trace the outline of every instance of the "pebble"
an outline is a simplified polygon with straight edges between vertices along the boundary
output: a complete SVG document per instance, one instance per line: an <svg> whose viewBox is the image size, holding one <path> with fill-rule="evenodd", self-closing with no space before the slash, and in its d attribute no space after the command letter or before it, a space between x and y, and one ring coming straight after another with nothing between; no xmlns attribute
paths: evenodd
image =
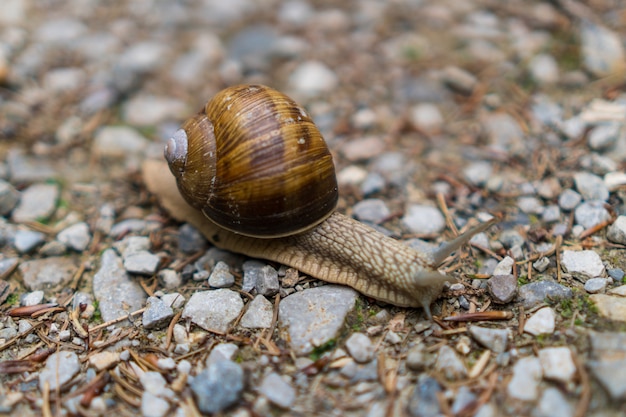
<svg viewBox="0 0 626 417"><path fill-rule="evenodd" d="M535 197L531 196L523 196L517 199L517 204L518 208L524 213L541 215L545 209L541 200Z"/></svg>
<svg viewBox="0 0 626 417"><path fill-rule="evenodd" d="M559 81L559 70L558 65L554 57L548 54L538 54L530 60L528 65L530 74L534 81L540 85L549 84L553 84Z"/></svg>
<svg viewBox="0 0 626 417"><path fill-rule="evenodd" d="M123 264L126 271L130 273L151 276L155 274L161 260L159 256L146 251L138 251L140 252L132 253L124 258Z"/></svg>
<svg viewBox="0 0 626 417"><path fill-rule="evenodd" d="M12 220L16 223L35 222L47 219L53 214L56 209L56 205L59 198L59 189L57 185L53 184L33 184L23 191L19 202L12 212Z"/></svg>
<svg viewBox="0 0 626 417"><path fill-rule="evenodd" d="M618 282L622 282L623 279L626 274L622 269L618 268L609 268L611 269L607 269L607 273L614 281Z"/></svg>
<svg viewBox="0 0 626 417"><path fill-rule="evenodd" d="M544 257L539 258L538 260L533 263L533 268L539 272L545 272L548 267L549 267L550 263L550 262L549 258L544 256Z"/></svg>
<svg viewBox="0 0 626 417"><path fill-rule="evenodd" d="M552 387L546 387L542 392L536 409L534 410L533 417L571 416L575 416L575 407L568 402L567 398L558 388Z"/></svg>
<svg viewBox="0 0 626 417"><path fill-rule="evenodd" d="M510 302L517 294L517 280L515 276L511 275L494 275L487 281L489 293L491 294L492 298L495 303L504 304Z"/></svg>
<svg viewBox="0 0 626 417"><path fill-rule="evenodd" d="M84 251L88 246L91 240L91 235L87 223L83 222L79 222L62 230L57 236L57 240L64 244L69 248L79 252Z"/></svg>
<svg viewBox="0 0 626 417"><path fill-rule="evenodd" d="M318 61L307 61L300 64L289 77L289 87L295 91L296 95L307 97L315 96L331 92L337 85L339 81L335 73L324 64Z"/></svg>
<svg viewBox="0 0 626 417"><path fill-rule="evenodd" d="M44 291L38 290L39 291L35 291L24 294L20 299L20 304L23 306L31 306L39 304L43 302L44 296Z"/></svg>
<svg viewBox="0 0 626 417"><path fill-rule="evenodd" d="M524 332L537 336L541 334L554 334L556 318L556 314L552 308L548 307L544 307L534 313L526 322L524 328Z"/></svg>
<svg viewBox="0 0 626 417"><path fill-rule="evenodd" d="M622 186L626 185L626 173L622 172L610 172L604 175L604 180L605 184L609 190L609 191L613 192L618 190Z"/></svg>
<svg viewBox="0 0 626 417"><path fill-rule="evenodd" d="M439 234L445 227L445 220L440 211L436 208L431 206L414 204L409 206L405 214L402 218L402 222L411 233L423 235Z"/></svg>
<svg viewBox="0 0 626 417"><path fill-rule="evenodd" d="M48 258L36 259L21 262L18 268L22 276L24 285L30 290L45 290L51 288L56 288L68 284L74 275L77 269L75 262L72 258L60 257L52 257Z"/></svg>
<svg viewBox="0 0 626 417"><path fill-rule="evenodd" d="M598 124L592 129L588 136L588 143L590 148L597 151L604 151L614 146L620 136L621 123L608 122L606 123Z"/></svg>
<svg viewBox="0 0 626 417"><path fill-rule="evenodd" d="M542 213L542 218L543 222L548 223L555 223L561 220L561 213L560 209L558 205L549 205L544 208L544 209Z"/></svg>
<svg viewBox="0 0 626 417"><path fill-rule="evenodd" d="M451 347L445 345L440 348L435 365L435 369L443 374L447 380L452 381L463 379L467 376L467 369L463 361Z"/></svg>
<svg viewBox="0 0 626 417"><path fill-rule="evenodd" d="M378 224L388 219L391 213L382 199L366 199L356 203L353 207L353 214L356 219L366 222Z"/></svg>
<svg viewBox="0 0 626 417"><path fill-rule="evenodd" d="M591 278L585 282L584 287L585 291L591 294L604 293L608 284L607 279L603 278Z"/></svg>
<svg viewBox="0 0 626 417"><path fill-rule="evenodd" d="M109 235L115 238L121 236L127 235L129 233L142 233L148 229L148 224L145 220L139 219L127 219L113 225L110 230Z"/></svg>
<svg viewBox="0 0 626 417"><path fill-rule="evenodd" d="M237 364L228 360L225 360L213 363L206 369L196 376L189 384L191 389L195 396L197 405L201 412L206 413L217 413L237 403L241 397L244 385L244 374L242 368Z"/></svg>
<svg viewBox="0 0 626 417"><path fill-rule="evenodd" d="M263 295L268 297L277 294L280 289L280 284L278 278L278 273L276 269L269 265L264 265L259 271L256 280L255 287L257 294Z"/></svg>
<svg viewBox="0 0 626 417"><path fill-rule="evenodd" d="M585 201L607 201L609 196L609 191L601 177L587 172L579 172L574 175L574 180L577 190Z"/></svg>
<svg viewBox="0 0 626 417"><path fill-rule="evenodd" d="M32 252L36 248L45 242L45 234L36 231L28 230L18 230L15 234L13 244L14 248L21 254L26 254Z"/></svg>
<svg viewBox="0 0 626 417"><path fill-rule="evenodd" d="M564 250L561 257L561 265L566 272L570 273L577 278L583 281L583 282L590 278L597 277L603 274L604 270L604 266L600 257L597 253L591 250L573 251L575 250Z"/></svg>
<svg viewBox="0 0 626 417"><path fill-rule="evenodd" d="M505 352L507 349L509 334L509 330L505 329L500 329L490 328L473 325L474 326L469 327L469 332L472 337L483 346L497 353Z"/></svg>
<svg viewBox="0 0 626 417"><path fill-rule="evenodd" d="M271 402L281 408L288 409L292 406L295 401L296 392L294 388L280 376L273 371L264 377L259 388L259 392L266 397Z"/></svg>
<svg viewBox="0 0 626 417"><path fill-rule="evenodd" d="M623 358L617 359L609 357L607 358L601 358L597 360L592 360L588 362L588 368L601 385L605 388L611 398L615 401L623 401L626 397L626 373L622 370L626 369L626 359Z"/></svg>
<svg viewBox="0 0 626 417"><path fill-rule="evenodd" d="M492 273L493 276L502 276L511 275L513 266L515 264L515 260L509 256L506 256L497 264Z"/></svg>
<svg viewBox="0 0 626 417"><path fill-rule="evenodd" d="M141 405L141 412L143 417L163 417L168 414L169 409L169 405L168 401L155 395L148 391L144 391L142 394Z"/></svg>
<svg viewBox="0 0 626 417"><path fill-rule="evenodd" d="M611 219L611 215L606 209L603 202L599 201L588 201L579 205L575 210L575 219L576 223L582 226L586 229L588 229L608 221Z"/></svg>
<svg viewBox="0 0 626 417"><path fill-rule="evenodd" d="M343 326L346 315L353 309L357 296L356 290L343 286L326 285L321 287L314 288L295 293L282 300L279 306L279 319L282 325L287 327L292 348L297 355L304 355L310 353L315 346L321 346L336 336Z"/></svg>
<svg viewBox="0 0 626 417"><path fill-rule="evenodd" d="M174 315L173 309L164 302L164 301L157 297L148 297L147 302L146 309L143 314L142 321L144 328L149 329L154 329L161 328L163 325L168 324L171 319Z"/></svg>
<svg viewBox="0 0 626 417"><path fill-rule="evenodd" d="M560 208L565 211L570 211L575 209L579 205L582 200L582 196L577 192L571 189L566 189L560 194L558 202Z"/></svg>
<svg viewBox="0 0 626 417"><path fill-rule="evenodd" d="M216 362L227 361L233 360L239 349L237 345L232 343L220 343L213 348L209 356L206 361L206 366L208 367L212 364Z"/></svg>
<svg viewBox="0 0 626 417"><path fill-rule="evenodd" d="M366 363L371 361L374 357L375 351L375 347L372 343L370 339L365 334L356 332L351 335L346 342L346 348L348 352L356 362L361 363Z"/></svg>
<svg viewBox="0 0 626 417"><path fill-rule="evenodd" d="M165 305L176 309L181 308L184 304L186 299L185 298L182 294L175 292L167 294L164 294L160 296L161 299Z"/></svg>
<svg viewBox="0 0 626 417"><path fill-rule="evenodd" d="M383 176L376 172L372 172L367 174L367 175L361 184L361 191L365 197L366 196L382 191L385 188L386 182Z"/></svg>
<svg viewBox="0 0 626 417"><path fill-rule="evenodd" d="M126 315L131 312L138 310L144 306L146 298L145 293L137 281L132 279L123 267L122 260L113 249L107 249L102 253L100 261L100 267L94 276L93 281L93 291L98 303L99 308L103 321L109 321Z"/></svg>
<svg viewBox="0 0 626 417"><path fill-rule="evenodd" d="M248 305L248 307L241 319L240 323L241 327L253 329L266 328L270 328L273 317L273 304L265 298L265 296L258 294Z"/></svg>
<svg viewBox="0 0 626 417"><path fill-rule="evenodd" d="M453 66L449 66L444 68L441 75L445 84L449 86L453 89L470 96L478 82L477 78L472 74L458 67Z"/></svg>
<svg viewBox="0 0 626 417"><path fill-rule="evenodd" d="M620 214L617 218L613 224L608 227L607 234L606 236L609 241L623 245L626 244L626 216Z"/></svg>
<svg viewBox="0 0 626 417"><path fill-rule="evenodd" d="M8 151L6 160L8 167L10 180L14 184L25 184L38 183L46 181L57 176L55 171L47 160L39 157L32 156L20 151Z"/></svg>
<svg viewBox="0 0 626 417"><path fill-rule="evenodd" d="M125 102L122 108L122 115L124 119L128 124L138 126L154 126L169 120L180 120L187 116L188 110L184 102L174 98L157 96L150 94L141 94Z"/></svg>
<svg viewBox="0 0 626 417"><path fill-rule="evenodd" d="M599 315L608 319L617 321L626 322L626 298L613 296L604 294L593 294L588 297L596 306Z"/></svg>
<svg viewBox="0 0 626 417"><path fill-rule="evenodd" d="M500 151L510 155L514 155L523 154L525 150L525 136L518 122L510 115L506 113L490 113L481 119L485 129L492 148L497 151Z"/></svg>
<svg viewBox="0 0 626 417"><path fill-rule="evenodd" d="M576 373L576 367L572 357L572 353L568 347L547 347L539 350L538 355L543 371L544 378L567 384L571 383Z"/></svg>
<svg viewBox="0 0 626 417"><path fill-rule="evenodd" d="M78 357L74 352L66 351L59 351L49 356L46 361L45 366L39 373L39 386L40 390L44 391L44 384L48 382L48 390L53 391L61 387L72 379L80 370L80 362Z"/></svg>
<svg viewBox="0 0 626 417"><path fill-rule="evenodd" d="M230 273L229 267L224 261L219 261L215 266L209 277L208 282L209 286L213 288L227 288L233 286L235 282L235 278L234 275Z"/></svg>
<svg viewBox="0 0 626 417"><path fill-rule="evenodd" d="M382 153L386 149L386 145L380 137L374 136L367 136L355 139L345 143L341 148L343 154L348 161L356 162L357 161L368 160Z"/></svg>
<svg viewBox="0 0 626 417"><path fill-rule="evenodd" d="M106 126L99 129L96 133L94 138L93 149L94 154L102 158L124 158L131 154L139 154L145 151L148 146L149 142L146 138L134 129L127 126Z"/></svg>
<svg viewBox="0 0 626 417"><path fill-rule="evenodd" d="M409 119L415 128L430 133L436 133L440 131L444 123L444 118L436 104L430 103L421 103L412 106L409 112Z"/></svg>
<svg viewBox="0 0 626 417"><path fill-rule="evenodd" d="M484 161L477 161L469 164L463 170L463 175L466 180L471 184L475 186L480 187L486 184L489 179L493 177L493 167L492 163Z"/></svg>
<svg viewBox="0 0 626 417"><path fill-rule="evenodd" d="M196 228L189 224L187 223L180 226L178 236L178 249L186 254L192 254L197 252L205 248L206 244L206 240L204 237Z"/></svg>
<svg viewBox="0 0 626 417"><path fill-rule="evenodd" d="M337 173L337 181L340 186L353 185L358 185L362 183L368 175L368 171L361 167L357 165L349 165Z"/></svg>
<svg viewBox="0 0 626 417"><path fill-rule="evenodd" d="M406 365L408 369L415 371L421 371L432 365L434 361L434 357L427 352L424 344L420 343L410 349L407 355L406 361Z"/></svg>
<svg viewBox="0 0 626 417"><path fill-rule="evenodd" d="M19 201L20 197L20 193L9 183L5 181L0 179L0 216L6 216L15 208Z"/></svg>
<svg viewBox="0 0 626 417"><path fill-rule="evenodd" d="M534 401L537 399L539 392L539 386L542 376L542 371L541 364L538 358L532 357L525 357L518 360L516 364L513 367L513 375L507 387L507 391L509 396L516 399L526 401Z"/></svg>
<svg viewBox="0 0 626 417"><path fill-rule="evenodd" d="M461 414L465 409L476 402L477 398L475 394L466 386L462 386L458 388L454 400L450 409L451 413L456 416Z"/></svg>
<svg viewBox="0 0 626 417"><path fill-rule="evenodd" d="M246 292L250 292L257 287L257 283L260 279L260 276L263 272L263 268L267 265L261 261L253 260L249 260L244 262L242 267L244 275L243 278L242 290Z"/></svg>
<svg viewBox="0 0 626 417"><path fill-rule="evenodd" d="M163 289L169 290L174 289L180 287L183 283L182 275L174 270L170 269L164 269L158 272L157 276L159 280L163 285Z"/></svg>
<svg viewBox="0 0 626 417"><path fill-rule="evenodd" d="M603 77L625 70L626 54L621 39L617 34L605 27L594 24L588 20L584 20L581 25L580 33L581 37L581 49L583 62L587 70L597 77Z"/></svg>
<svg viewBox="0 0 626 417"><path fill-rule="evenodd" d="M197 292L193 294L186 304L182 314L182 318L191 320L195 324L208 331L215 331L219 333L225 333L233 322L237 319L244 305L239 294L228 289L217 289L217 290Z"/></svg>
<svg viewBox="0 0 626 417"><path fill-rule="evenodd" d="M103 351L101 352L97 352L89 356L89 364L95 368L99 372L104 370L109 369L116 365L120 360L120 352Z"/></svg>
<svg viewBox="0 0 626 417"><path fill-rule="evenodd" d="M408 403L408 408L409 414L413 417L432 417L442 415L439 398L442 393L442 389L437 381L437 380L425 373L424 373L419 376L416 384Z"/></svg>

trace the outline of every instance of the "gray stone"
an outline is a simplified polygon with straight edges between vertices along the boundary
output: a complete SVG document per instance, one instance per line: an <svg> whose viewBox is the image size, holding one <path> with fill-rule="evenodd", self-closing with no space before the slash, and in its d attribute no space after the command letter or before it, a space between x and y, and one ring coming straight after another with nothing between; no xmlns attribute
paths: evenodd
<svg viewBox="0 0 626 417"><path fill-rule="evenodd" d="M545 209L541 201L537 198L533 196L523 196L518 198L517 203L518 208L524 213L531 214L536 214L541 215Z"/></svg>
<svg viewBox="0 0 626 417"><path fill-rule="evenodd" d="M497 329L478 326L474 325L469 328L469 332L472 337L483 346L497 353L500 353L506 351L508 343L509 331L506 329Z"/></svg>
<svg viewBox="0 0 626 417"><path fill-rule="evenodd" d="M432 417L442 415L439 398L442 393L442 389L436 379L427 375L425 372L419 376L416 385L409 399L408 408L409 414L413 417Z"/></svg>
<svg viewBox="0 0 626 417"><path fill-rule="evenodd" d="M54 288L65 285L70 282L77 269L77 267L73 259L64 257L53 257L49 258L38 259L22 262L18 267L22 275L24 284L29 290L44 290L50 288Z"/></svg>
<svg viewBox="0 0 626 417"><path fill-rule="evenodd" d="M507 391L509 396L516 399L526 401L533 401L537 399L539 391L539 386L542 376L542 369L539 359L534 357L525 357L518 360L518 361L513 367L513 375L507 387Z"/></svg>
<svg viewBox="0 0 626 417"><path fill-rule="evenodd" d="M455 397L450 410L452 414L456 416L463 412L466 408L473 404L477 399L476 395L466 386L462 386L458 388Z"/></svg>
<svg viewBox="0 0 626 417"><path fill-rule="evenodd" d="M163 287L167 290L175 289L180 287L183 283L182 275L174 270L170 269L164 269L159 271L157 275L159 281L163 283Z"/></svg>
<svg viewBox="0 0 626 417"><path fill-rule="evenodd" d="M165 305L176 309L180 308L184 305L185 301L185 297L181 294L176 292L172 293L164 294L161 297L162 302L166 304Z"/></svg>
<svg viewBox="0 0 626 417"><path fill-rule="evenodd" d="M602 275L604 271L604 266L600 257L597 253L591 250L574 251L572 250L563 250L561 258L561 264L564 270L570 273L584 282L588 279Z"/></svg>
<svg viewBox="0 0 626 417"><path fill-rule="evenodd" d="M254 260L249 260L244 262L242 267L244 275L243 278L242 290L246 292L251 292L256 287L258 278L261 273L261 270L266 264L260 261Z"/></svg>
<svg viewBox="0 0 626 417"><path fill-rule="evenodd" d="M67 247L62 243L56 240L53 240L42 245L38 252L42 257L51 257L64 255L67 251Z"/></svg>
<svg viewBox="0 0 626 417"><path fill-rule="evenodd" d="M296 392L294 388L280 376L273 371L264 377L259 388L259 392L266 397L272 403L282 408L287 409L291 407L295 400Z"/></svg>
<svg viewBox="0 0 626 417"><path fill-rule="evenodd" d="M618 359L609 357L597 360L589 361L587 366L590 371L598 381L605 389L614 401L620 401L626 399L626 372L623 371L626 369L626 359L620 358Z"/></svg>
<svg viewBox="0 0 626 417"><path fill-rule="evenodd" d="M602 151L612 147L617 141L620 136L620 130L622 126L620 123L614 122L609 122L596 125L589 134L588 139L589 147L594 150Z"/></svg>
<svg viewBox="0 0 626 417"><path fill-rule="evenodd" d="M338 85L338 78L336 74L324 64L318 61L307 61L300 64L289 77L289 85L300 97L311 97L331 92Z"/></svg>
<svg viewBox="0 0 626 417"><path fill-rule="evenodd" d="M444 118L436 104L428 103L420 103L411 107L409 114L410 120L414 127L426 132L438 132L442 127L444 122Z"/></svg>
<svg viewBox="0 0 626 417"><path fill-rule="evenodd" d="M59 195L59 190L56 184L33 184L22 192L21 198L18 204L12 212L12 220L17 223L33 222L48 218L54 213Z"/></svg>
<svg viewBox="0 0 626 417"><path fill-rule="evenodd" d="M610 220L611 216L604 206L603 201L586 201L575 208L575 217L576 223L582 226L586 229L590 228Z"/></svg>
<svg viewBox="0 0 626 417"><path fill-rule="evenodd" d="M607 279L603 278L591 278L585 282L584 287L587 292L591 294L603 293L608 285Z"/></svg>
<svg viewBox="0 0 626 417"><path fill-rule="evenodd" d="M581 26L581 49L583 62L587 70L598 77L604 77L625 70L626 54L619 35L605 27L597 25L588 20L583 20Z"/></svg>
<svg viewBox="0 0 626 417"><path fill-rule="evenodd" d="M537 407L533 411L532 417L575 416L575 407L568 401L566 396L557 388L553 387L546 387L542 392Z"/></svg>
<svg viewBox="0 0 626 417"><path fill-rule="evenodd" d="M514 259L508 256L506 256L497 264L492 273L493 276L506 276L512 274L512 269L515 263Z"/></svg>
<svg viewBox="0 0 626 417"><path fill-rule="evenodd" d="M558 205L549 205L544 208L542 215L542 220L546 223L554 223L558 222L561 218L561 213L560 209Z"/></svg>
<svg viewBox="0 0 626 417"><path fill-rule="evenodd" d="M259 294L249 303L246 311L242 317L240 323L241 327L254 329L263 328L269 328L271 325L273 317L273 304L265 298L265 296Z"/></svg>
<svg viewBox="0 0 626 417"><path fill-rule="evenodd" d="M544 378L567 384L572 383L576 372L576 366L572 357L572 353L568 347L563 346L561 347L551 347L540 349L538 353L542 368Z"/></svg>
<svg viewBox="0 0 626 417"><path fill-rule="evenodd" d="M488 281L488 289L494 302L502 304L510 302L517 294L517 280L515 276L511 275L494 275Z"/></svg>
<svg viewBox="0 0 626 417"><path fill-rule="evenodd" d="M169 97L156 96L151 94L140 94L125 102L122 108L123 119L129 124L137 126L154 126L170 120L179 120L187 116L188 110L185 103L175 98Z"/></svg>
<svg viewBox="0 0 626 417"><path fill-rule="evenodd" d="M206 240L202 234L194 227L188 223L184 223L179 229L178 238L178 247L183 253L190 254L194 253L205 248L206 246Z"/></svg>
<svg viewBox="0 0 626 417"><path fill-rule="evenodd" d="M54 178L57 174L52 168L49 162L43 158L27 155L20 151L11 150L7 154L7 163L9 172L9 176L13 184L23 184L41 182Z"/></svg>
<svg viewBox="0 0 626 417"><path fill-rule="evenodd" d="M549 267L550 263L550 261L548 257L543 256L533 263L533 267L539 272L543 272Z"/></svg>
<svg viewBox="0 0 626 417"><path fill-rule="evenodd" d="M233 360L239 349L237 345L232 343L220 343L215 346L211 351L206 361L206 366L209 367L213 363Z"/></svg>
<svg viewBox="0 0 626 417"><path fill-rule="evenodd" d="M374 358L375 348L370 339L365 334L361 333L353 333L346 342L346 348L349 353L356 362L361 363L365 363L370 361Z"/></svg>
<svg viewBox="0 0 626 417"><path fill-rule="evenodd" d="M309 354L315 346L320 346L336 336L338 331L342 328L347 313L353 309L357 295L356 291L344 286L328 285L306 290L291 295L282 300L279 307L279 318L282 325L287 327L292 348L297 355Z"/></svg>
<svg viewBox="0 0 626 417"><path fill-rule="evenodd" d="M617 218L613 224L608 227L606 238L612 242L620 244L626 244L626 216L622 215L617 217Z"/></svg>
<svg viewBox="0 0 626 417"><path fill-rule="evenodd" d="M227 288L232 286L235 282L235 277L230 272L229 267L224 261L219 261L215 266L209 277L208 282L209 286L213 288Z"/></svg>
<svg viewBox="0 0 626 417"><path fill-rule="evenodd" d="M39 246L45 242L45 234L36 231L28 230L18 230L15 234L13 244L14 248L20 253L25 254L32 252L35 248Z"/></svg>
<svg viewBox="0 0 626 417"><path fill-rule="evenodd" d="M89 227L86 222L79 222L62 230L57 236L57 240L63 243L69 248L79 252L84 251L89 245L91 238Z"/></svg>
<svg viewBox="0 0 626 417"><path fill-rule="evenodd" d="M113 249L107 249L102 254L100 263L100 267L94 276L93 281L93 291L98 302L103 321L109 321L128 314L143 307L146 299L146 296L141 286L134 280L129 275L123 267L122 262L120 258Z"/></svg>
<svg viewBox="0 0 626 417"><path fill-rule="evenodd" d="M266 296L272 296L276 294L280 289L280 284L278 278L278 274L275 268L269 265L265 265L259 270L256 278L255 287L257 293Z"/></svg>
<svg viewBox="0 0 626 417"><path fill-rule="evenodd" d="M553 84L559 81L559 68L556 59L551 55L543 53L537 55L530 60L528 66L530 74L534 81L541 85L544 84Z"/></svg>
<svg viewBox="0 0 626 417"><path fill-rule="evenodd" d="M524 328L524 332L531 334L536 336L542 334L550 334L554 333L555 328L556 314L552 308L548 307L544 307L539 310L532 315L526 322Z"/></svg>
<svg viewBox="0 0 626 417"><path fill-rule="evenodd" d="M490 113L484 117L482 121L487 133L490 144L495 149L510 155L524 154L526 146L525 136L518 122L510 115L506 113Z"/></svg>
<svg viewBox="0 0 626 417"><path fill-rule="evenodd" d="M210 291L196 292L191 297L184 308L182 318L189 319L195 324L206 330L221 333L228 331L229 327L239 315L244 306L243 301L238 293L227 289L220 289Z"/></svg>
<svg viewBox="0 0 626 417"><path fill-rule="evenodd" d="M141 404L141 412L143 417L163 417L168 414L169 409L169 405L168 401L155 395L148 391L144 391L142 395Z"/></svg>
<svg viewBox="0 0 626 417"><path fill-rule="evenodd" d="M445 67L442 72L442 76L444 83L451 87L453 89L468 95L472 93L478 81L474 75L458 67L452 66Z"/></svg>
<svg viewBox="0 0 626 417"><path fill-rule="evenodd" d="M155 273L160 262L160 257L147 251L138 251L140 252L133 253L125 257L123 263L125 269L130 273L152 276Z"/></svg>
<svg viewBox="0 0 626 417"><path fill-rule="evenodd" d="M127 219L115 224L111 227L109 235L115 238L126 235L130 233L142 233L147 230L148 223L144 220L140 219Z"/></svg>
<svg viewBox="0 0 626 417"><path fill-rule="evenodd" d="M610 172L604 175L604 182L608 189L612 192L616 191L622 186L626 185L626 172Z"/></svg>
<svg viewBox="0 0 626 417"><path fill-rule="evenodd" d="M471 184L479 187L485 185L490 178L492 177L493 173L493 166L491 163L484 161L476 161L478 162L473 162L466 166L463 170L463 175L466 180Z"/></svg>
<svg viewBox="0 0 626 417"><path fill-rule="evenodd" d="M586 201L604 201L608 200L609 192L602 178L593 174L586 172L579 172L574 175L574 181L578 191Z"/></svg>
<svg viewBox="0 0 626 417"><path fill-rule="evenodd" d="M424 205L419 205L415 204L408 207L406 212L402 219L402 223L408 228L411 233L429 235L439 233L445 228L445 219L439 210L435 207Z"/></svg>
<svg viewBox="0 0 626 417"><path fill-rule="evenodd" d="M526 284L519 288L518 295L518 300L521 300L524 308L529 309L544 302L548 299L554 301L558 301L564 299L571 299L573 296L572 290L555 282L543 280Z"/></svg>
<svg viewBox="0 0 626 417"><path fill-rule="evenodd" d="M435 369L443 374L449 382L465 378L467 375L467 369L463 361L451 347L445 345L440 348L435 366Z"/></svg>
<svg viewBox="0 0 626 417"><path fill-rule="evenodd" d="M608 274L614 281L618 282L622 282L623 279L626 274L622 269L618 268L611 268L606 270Z"/></svg>
<svg viewBox="0 0 626 417"><path fill-rule="evenodd" d="M389 218L390 214L390 211L383 200L377 199L366 199L356 203L353 207L353 216L359 220L376 224L380 223Z"/></svg>
<svg viewBox="0 0 626 417"><path fill-rule="evenodd" d="M217 413L237 403L241 397L244 384L244 374L242 368L237 364L231 361L226 360L213 363L206 369L195 377L189 384L195 396L197 405L201 412L206 413Z"/></svg>
<svg viewBox="0 0 626 417"><path fill-rule="evenodd" d="M5 216L9 214L16 206L20 198L20 193L9 183L3 180L0 180L0 216Z"/></svg>
<svg viewBox="0 0 626 417"><path fill-rule="evenodd" d="M424 344L420 343L410 349L407 355L406 362L406 366L410 369L416 371L421 371L432 365L434 361L434 357L426 351Z"/></svg>
<svg viewBox="0 0 626 417"><path fill-rule="evenodd" d="M373 158L383 152L386 146L382 138L375 136L363 136L363 137L352 140L343 144L341 148L342 153L348 161L364 161Z"/></svg>
<svg viewBox="0 0 626 417"><path fill-rule="evenodd" d="M111 158L124 158L131 154L139 154L145 151L148 146L149 142L145 137L131 127L123 126L105 126L96 132L94 140L93 149L94 154L100 157Z"/></svg>
<svg viewBox="0 0 626 417"><path fill-rule="evenodd" d="M44 296L44 292L41 290L37 290L39 291L34 291L29 293L25 293L21 298L20 303L23 306L31 306L39 304L43 302Z"/></svg>
<svg viewBox="0 0 626 417"><path fill-rule="evenodd" d="M48 389L53 391L61 387L72 379L80 370L80 362L78 357L75 353L68 351L60 351L48 356L44 369L39 372L39 387L43 392L46 382L48 385Z"/></svg>
<svg viewBox="0 0 626 417"><path fill-rule="evenodd" d="M151 246L150 239L144 236L129 236L119 241L114 243L114 248L121 254L124 259L131 255L142 252L149 251Z"/></svg>
<svg viewBox="0 0 626 417"><path fill-rule="evenodd" d="M145 329L154 329L159 328L168 323L174 315L173 309L160 299L156 297L149 297L147 301L147 305L142 317L142 323Z"/></svg>
<svg viewBox="0 0 626 417"><path fill-rule="evenodd" d="M565 211L570 211L575 209L579 205L582 200L582 196L577 192L571 189L566 189L560 194L559 198L558 203L561 209Z"/></svg>

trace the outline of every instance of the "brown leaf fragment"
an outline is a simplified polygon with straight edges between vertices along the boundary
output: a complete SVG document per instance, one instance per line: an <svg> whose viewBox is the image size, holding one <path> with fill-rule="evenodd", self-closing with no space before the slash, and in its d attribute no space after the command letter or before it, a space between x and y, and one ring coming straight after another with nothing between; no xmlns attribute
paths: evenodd
<svg viewBox="0 0 626 417"><path fill-rule="evenodd" d="M91 403L92 400L98 396L102 392L109 381L110 377L109 373L106 371L101 373L92 380L89 384L80 401L80 405L87 408Z"/></svg>
<svg viewBox="0 0 626 417"><path fill-rule="evenodd" d="M45 304L39 304L31 306L23 306L14 308L8 311L7 314L12 317L29 317L43 310L47 310L58 306L58 303L47 303Z"/></svg>
<svg viewBox="0 0 626 417"><path fill-rule="evenodd" d="M17 374L25 372L31 372L35 370L35 364L28 360L9 360L0 362L0 373L7 374Z"/></svg>
<svg viewBox="0 0 626 417"><path fill-rule="evenodd" d="M468 313L445 317L443 320L446 321L455 321L459 322L464 321L477 321L500 320L510 319L513 317L513 313L509 311L489 311L485 312Z"/></svg>

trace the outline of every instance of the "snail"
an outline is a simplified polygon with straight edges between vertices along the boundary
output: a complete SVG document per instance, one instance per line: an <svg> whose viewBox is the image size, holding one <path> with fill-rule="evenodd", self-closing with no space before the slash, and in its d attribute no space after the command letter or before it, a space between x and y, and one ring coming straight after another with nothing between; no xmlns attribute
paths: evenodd
<svg viewBox="0 0 626 417"><path fill-rule="evenodd" d="M191 223L215 246L252 257L275 261L327 282L347 285L372 298L401 307L422 307L431 319L430 305L440 295L445 282L455 280L438 272L437 268L445 258L476 234L487 229L493 222L483 223L431 253L420 252L334 210L339 196L332 157L321 134L305 110L284 94L263 85L241 85L227 88L217 93L200 112L185 122L168 141L164 153L171 175L162 161L147 160L143 166L143 174L148 190L157 196L161 204L174 218Z"/></svg>

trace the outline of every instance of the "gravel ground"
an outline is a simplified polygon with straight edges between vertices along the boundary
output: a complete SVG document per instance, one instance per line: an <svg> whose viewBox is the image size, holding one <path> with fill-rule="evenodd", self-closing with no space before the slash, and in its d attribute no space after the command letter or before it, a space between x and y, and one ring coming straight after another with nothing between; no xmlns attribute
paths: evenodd
<svg viewBox="0 0 626 417"><path fill-rule="evenodd" d="M626 4L612 0L574 1L414 0L376 1L182 0L178 1L2 0L0 19L0 349L0 413L15 415L123 415L344 416L617 416L626 414L626 298L624 250L626 246ZM145 187L140 168L145 160L162 158L163 145L178 126L223 87L241 83L264 83L290 95L310 112L332 150L340 188L339 210L425 253L477 220L498 216L499 222L445 262L441 271L458 278L432 306L432 322L421 309L401 308L374 301L349 288L321 282L294 269L213 248L192 225L174 222Z"/></svg>

